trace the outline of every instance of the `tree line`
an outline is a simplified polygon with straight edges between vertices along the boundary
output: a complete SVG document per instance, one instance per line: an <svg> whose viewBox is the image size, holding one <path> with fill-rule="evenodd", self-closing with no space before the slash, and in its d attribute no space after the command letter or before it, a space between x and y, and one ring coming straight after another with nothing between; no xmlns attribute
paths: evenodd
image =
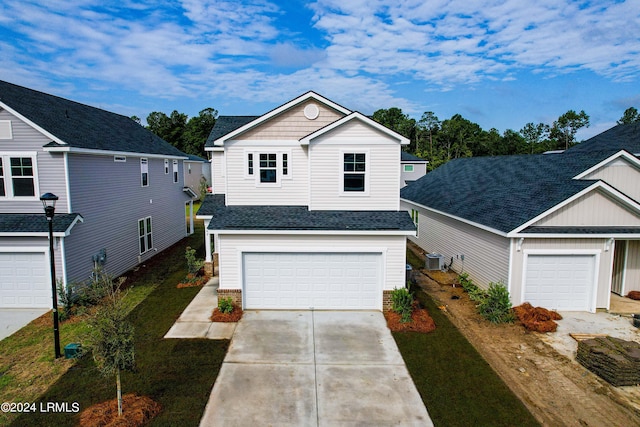
<svg viewBox="0 0 640 427"><path fill-rule="evenodd" d="M483 130L481 126L457 114L448 119L440 120L435 113L430 111L423 113L420 119L416 120L403 113L400 108L393 107L388 109L379 109L373 113L372 119L410 139L407 151L429 161L429 171L454 158L519 154L534 154L554 150L566 149L578 143L576 136L577 131L590 125L590 116L583 110L577 112L571 109L550 124L529 122L519 131L508 129L501 134L497 129ZM216 121L219 112L213 108L205 108L196 116L190 118L186 115L175 110L170 115L160 112L153 112L148 115L146 128L184 152L204 157L204 146L208 136ZM640 122L640 114L634 106L625 111L618 124ZM140 119L134 116L133 119L140 123Z"/></svg>

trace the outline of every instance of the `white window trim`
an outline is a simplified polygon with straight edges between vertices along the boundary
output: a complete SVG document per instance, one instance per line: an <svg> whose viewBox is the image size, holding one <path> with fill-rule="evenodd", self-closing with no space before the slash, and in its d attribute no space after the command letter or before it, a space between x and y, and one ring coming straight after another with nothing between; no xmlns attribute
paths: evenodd
<svg viewBox="0 0 640 427"><path fill-rule="evenodd" d="M269 150L267 149L253 150L245 149L243 155L243 160L244 178L250 180L254 180L256 187L282 187L282 180L291 180L293 175L292 170L292 157L291 150ZM276 182L270 183L260 182L260 155L275 154L276 156L276 164L275 168L276 172ZM288 175L283 175L283 155L287 154L287 161ZM249 175L249 155L252 155L253 173Z"/></svg>
<svg viewBox="0 0 640 427"><path fill-rule="evenodd" d="M37 158L37 152L1 152L0 157L2 160L5 196L0 196L0 200L26 200L24 201L39 200L40 193L38 177ZM13 196L13 186L10 159L12 158L31 158L32 162L34 189L34 196Z"/></svg>
<svg viewBox="0 0 640 427"><path fill-rule="evenodd" d="M148 162L148 158L140 158L140 179L141 187L148 187L150 182L149 171ZM146 185L144 184L143 175L145 172L147 176L147 181Z"/></svg>
<svg viewBox="0 0 640 427"><path fill-rule="evenodd" d="M165 175L168 175L169 173L169 159L164 159L164 167Z"/></svg>
<svg viewBox="0 0 640 427"><path fill-rule="evenodd" d="M403 166L403 171L409 173L414 172L414 165L410 164L406 164L404 165Z"/></svg>
<svg viewBox="0 0 640 427"><path fill-rule="evenodd" d="M179 183L179 173L178 160L173 160L172 173L172 178L174 183Z"/></svg>
<svg viewBox="0 0 640 427"><path fill-rule="evenodd" d="M7 136L3 136L2 132L1 134L0 132L0 140L12 140L13 138L12 128L12 124L11 120L0 120L0 129L2 129L4 124L4 127L5 125L7 130L8 128L8 132Z"/></svg>
<svg viewBox="0 0 640 427"><path fill-rule="evenodd" d="M137 233L139 248L139 254L142 255L148 252L153 249L154 238L153 237L153 223L152 218L153 217L150 216L139 219L137 223ZM144 252L139 239L144 236L145 251ZM140 222L144 223L143 224L143 228L144 232L143 236L140 236ZM147 220L149 220L151 227L151 232L147 228ZM148 238L149 234L151 237L151 246L148 245Z"/></svg>
<svg viewBox="0 0 640 427"><path fill-rule="evenodd" d="M127 161L127 157L126 156L122 156L114 155L114 162L125 162Z"/></svg>
<svg viewBox="0 0 640 427"><path fill-rule="evenodd" d="M369 181L371 162L370 153L368 149L359 149L346 149L340 150L339 157L339 195L347 197L358 197L369 196ZM365 154L365 169L364 173L365 177L365 187L363 192L356 191L344 191L344 154Z"/></svg>

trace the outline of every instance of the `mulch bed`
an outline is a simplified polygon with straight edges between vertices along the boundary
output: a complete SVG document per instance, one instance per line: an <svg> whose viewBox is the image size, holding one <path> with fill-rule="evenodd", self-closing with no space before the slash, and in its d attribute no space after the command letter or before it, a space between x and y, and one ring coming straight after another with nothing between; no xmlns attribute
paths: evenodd
<svg viewBox="0 0 640 427"><path fill-rule="evenodd" d="M127 394L122 397L122 403L123 413L121 417L118 416L117 399L112 400L94 405L84 410L80 416L80 425L84 427L136 427L145 425L161 411L161 405L146 396L140 396L133 394Z"/></svg>
<svg viewBox="0 0 640 427"><path fill-rule="evenodd" d="M243 310L238 306L233 303L233 309L231 313L224 313L220 312L218 308L214 309L210 318L211 321L216 322L237 322L242 318Z"/></svg>
<svg viewBox="0 0 640 427"><path fill-rule="evenodd" d="M209 277L205 276L201 276L192 274L188 274L185 279L185 281L178 284L176 288L180 288L195 287L202 286L209 281Z"/></svg>
<svg viewBox="0 0 640 427"><path fill-rule="evenodd" d="M635 300L640 300L640 291L630 291L627 296L629 298Z"/></svg>
<svg viewBox="0 0 640 427"><path fill-rule="evenodd" d="M529 303L524 303L521 305L513 308L514 312L516 316L527 330L538 332L555 332L558 325L554 320L561 320L562 316L558 313L541 307L534 307Z"/></svg>
<svg viewBox="0 0 640 427"><path fill-rule="evenodd" d="M393 311L385 311L384 316L387 321L387 325L392 332L405 332L409 331L414 332L427 333L435 330L436 326L433 320L426 309L420 308L414 308L410 322L401 323L401 315Z"/></svg>

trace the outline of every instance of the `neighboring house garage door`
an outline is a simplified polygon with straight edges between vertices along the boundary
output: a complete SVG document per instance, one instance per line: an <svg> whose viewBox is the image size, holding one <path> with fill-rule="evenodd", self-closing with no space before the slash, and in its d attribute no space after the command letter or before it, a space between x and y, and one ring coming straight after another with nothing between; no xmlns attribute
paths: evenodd
<svg viewBox="0 0 640 427"><path fill-rule="evenodd" d="M592 299L594 292L595 255L528 255L524 299L533 305L561 311L591 311Z"/></svg>
<svg viewBox="0 0 640 427"><path fill-rule="evenodd" d="M244 306L248 309L371 309L380 310L382 305L382 275L381 271L382 255L373 253L243 253Z"/></svg>
<svg viewBox="0 0 640 427"><path fill-rule="evenodd" d="M44 252L0 252L0 308L45 308L51 306L51 287L48 263Z"/></svg>

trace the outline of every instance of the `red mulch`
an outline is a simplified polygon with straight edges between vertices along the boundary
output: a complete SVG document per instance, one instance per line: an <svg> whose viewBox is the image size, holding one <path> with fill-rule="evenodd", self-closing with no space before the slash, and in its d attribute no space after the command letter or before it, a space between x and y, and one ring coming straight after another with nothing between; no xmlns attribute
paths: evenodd
<svg viewBox="0 0 640 427"><path fill-rule="evenodd" d="M188 274L186 277L185 281L178 284L176 288L196 287L201 286L205 284L209 281L209 277L205 276L197 276L192 274Z"/></svg>
<svg viewBox="0 0 640 427"><path fill-rule="evenodd" d="M231 313L224 313L220 312L218 308L215 308L210 318L211 321L216 322L236 322L240 320L244 311L237 305L233 304L233 309Z"/></svg>
<svg viewBox="0 0 640 427"><path fill-rule="evenodd" d="M629 298L635 300L640 300L640 291L630 291L627 296Z"/></svg>
<svg viewBox="0 0 640 427"><path fill-rule="evenodd" d="M385 311L384 316L387 321L387 325L392 332L404 332L408 331L426 333L433 331L436 327L435 323L428 313L426 309L418 308L417 307L413 310L410 322L402 323L401 320L401 315L393 311Z"/></svg>
<svg viewBox="0 0 640 427"><path fill-rule="evenodd" d="M534 307L529 303L524 302L522 305L515 307L513 309L516 316L527 330L539 332L555 332L557 328L557 323L553 320L561 320L562 317L559 313L545 309L541 307Z"/></svg>
<svg viewBox="0 0 640 427"><path fill-rule="evenodd" d="M121 417L118 416L117 399L93 405L82 412L80 416L80 425L83 427L136 427L145 425L161 411L161 405L146 396L140 396L133 394L127 394L123 396L123 404L122 402L123 413Z"/></svg>

